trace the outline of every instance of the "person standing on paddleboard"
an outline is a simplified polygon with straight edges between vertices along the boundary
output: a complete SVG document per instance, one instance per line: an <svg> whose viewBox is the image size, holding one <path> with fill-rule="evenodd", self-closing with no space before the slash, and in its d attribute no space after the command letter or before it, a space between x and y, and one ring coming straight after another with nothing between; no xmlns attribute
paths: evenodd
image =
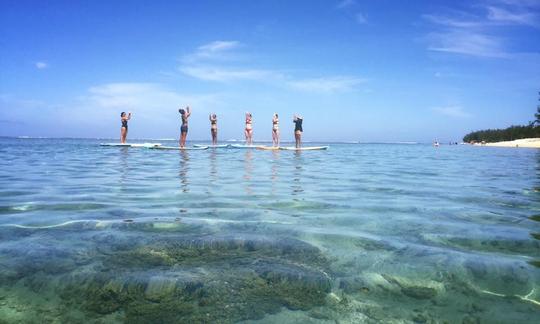
<svg viewBox="0 0 540 324"><path fill-rule="evenodd" d="M273 146L275 147L279 147L280 143L279 126L279 121L278 114L276 113L274 113L272 122L273 124L272 130L272 134Z"/></svg>
<svg viewBox="0 0 540 324"><path fill-rule="evenodd" d="M189 106L187 106L185 110L183 109L179 109L179 113L181 114L182 125L181 126L181 133L179 143L181 148L184 148L188 131L188 119L191 115L191 111Z"/></svg>
<svg viewBox="0 0 540 324"><path fill-rule="evenodd" d="M212 145L217 145L217 118L216 114L210 114L209 119L211 123L211 129L212 141Z"/></svg>
<svg viewBox="0 0 540 324"><path fill-rule="evenodd" d="M250 112L246 112L246 117L245 122L246 126L245 127L245 131L246 145L252 145L253 141L252 137L253 133L252 122L252 115Z"/></svg>
<svg viewBox="0 0 540 324"><path fill-rule="evenodd" d="M130 112L126 115L125 111L124 113L123 111L121 114L121 135L120 139L122 144L125 144L126 142L127 135L128 131L128 120L130 120L131 116L131 112Z"/></svg>
<svg viewBox="0 0 540 324"><path fill-rule="evenodd" d="M294 129L295 138L296 148L300 148L301 146L301 137L303 130L302 125L303 119L302 117L295 114L293 118L293 122L295 123L295 131Z"/></svg>

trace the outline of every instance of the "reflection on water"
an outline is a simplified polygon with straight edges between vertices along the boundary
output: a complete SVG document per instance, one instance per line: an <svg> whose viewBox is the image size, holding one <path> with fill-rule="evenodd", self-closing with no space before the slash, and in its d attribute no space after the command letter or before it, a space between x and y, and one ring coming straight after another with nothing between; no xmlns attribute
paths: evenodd
<svg viewBox="0 0 540 324"><path fill-rule="evenodd" d="M304 190L302 186L302 175L304 160L301 151L294 151L293 164L293 176L291 184L292 194L293 195L295 196L301 194Z"/></svg>
<svg viewBox="0 0 540 324"><path fill-rule="evenodd" d="M271 153L272 153L271 168L270 178L271 182L271 192L273 195L276 194L276 184L279 180L280 157L280 151L278 150L272 150Z"/></svg>
<svg viewBox="0 0 540 324"><path fill-rule="evenodd" d="M124 185L127 179L129 171L129 148L127 147L120 147L120 153L119 151L120 161L120 184L122 185L121 189L125 189Z"/></svg>
<svg viewBox="0 0 540 324"><path fill-rule="evenodd" d="M182 192L187 193L189 192L189 185L188 172L190 167L189 164L189 152L185 150L180 150L179 174Z"/></svg>
<svg viewBox="0 0 540 324"><path fill-rule="evenodd" d="M209 171L210 169L210 182L212 185L215 184L219 176L218 175L216 157L217 159L217 155L216 150L218 149L212 149L209 153L209 158L210 166Z"/></svg>
<svg viewBox="0 0 540 324"><path fill-rule="evenodd" d="M246 194L251 195L253 194L252 182L251 182L253 170L253 152L250 148L245 150L244 159L244 175L243 177Z"/></svg>

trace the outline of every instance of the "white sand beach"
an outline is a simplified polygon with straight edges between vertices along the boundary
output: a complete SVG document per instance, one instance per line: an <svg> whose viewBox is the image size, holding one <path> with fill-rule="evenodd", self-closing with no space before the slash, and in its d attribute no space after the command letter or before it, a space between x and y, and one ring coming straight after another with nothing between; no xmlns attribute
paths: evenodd
<svg viewBox="0 0 540 324"><path fill-rule="evenodd" d="M522 139L510 141L497 142L493 143L480 144L480 143L474 145L484 146L501 147L510 147L531 148L540 148L540 138L525 138L527 139Z"/></svg>

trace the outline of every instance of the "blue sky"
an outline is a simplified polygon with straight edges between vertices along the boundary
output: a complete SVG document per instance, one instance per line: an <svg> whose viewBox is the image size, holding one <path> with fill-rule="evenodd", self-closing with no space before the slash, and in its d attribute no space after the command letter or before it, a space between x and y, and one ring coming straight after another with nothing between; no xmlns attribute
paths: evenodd
<svg viewBox="0 0 540 324"><path fill-rule="evenodd" d="M293 140L292 114L304 115L304 139L311 140L407 141L459 140L469 131L487 128L500 128L515 124L524 124L533 119L540 89L540 0L404 1L369 0L317 1L41 1L2 0L0 4L0 136L118 137L120 111L133 111L128 138L177 138L179 134L178 108L189 104L193 108L188 139L210 139L208 113L217 113L220 139L243 139L244 113L249 110L254 115L254 139L271 140L271 118L275 111L280 115L283 140Z"/></svg>

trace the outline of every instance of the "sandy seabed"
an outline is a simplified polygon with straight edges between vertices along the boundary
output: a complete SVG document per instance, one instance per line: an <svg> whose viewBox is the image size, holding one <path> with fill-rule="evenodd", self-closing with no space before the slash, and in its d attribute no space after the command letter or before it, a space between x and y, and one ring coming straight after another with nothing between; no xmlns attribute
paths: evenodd
<svg viewBox="0 0 540 324"><path fill-rule="evenodd" d="M540 148L540 138L525 138L527 139L522 139L510 141L497 142L493 143L479 144L480 143L474 145L482 146L503 147L512 147L533 148Z"/></svg>

